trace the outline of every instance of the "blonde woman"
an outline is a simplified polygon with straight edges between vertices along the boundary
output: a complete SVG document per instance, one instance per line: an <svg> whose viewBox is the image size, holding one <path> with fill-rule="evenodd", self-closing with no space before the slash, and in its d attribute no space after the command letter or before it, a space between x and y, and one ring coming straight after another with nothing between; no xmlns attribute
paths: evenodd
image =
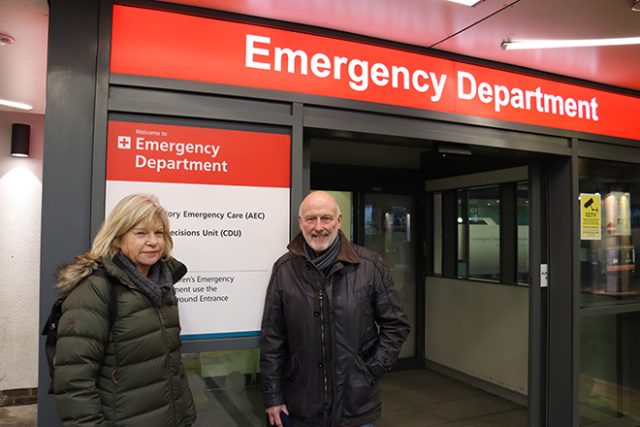
<svg viewBox="0 0 640 427"><path fill-rule="evenodd" d="M56 403L62 423L66 426L189 426L195 421L196 413L181 358L180 348L178 307L173 285L188 271L184 265L170 256L173 245L166 211L153 195L133 194L124 198L116 205L97 234L90 251L76 258L75 262L62 268L58 273L57 288L65 298L58 330L53 385ZM110 311L112 297L116 299L115 310Z"/></svg>

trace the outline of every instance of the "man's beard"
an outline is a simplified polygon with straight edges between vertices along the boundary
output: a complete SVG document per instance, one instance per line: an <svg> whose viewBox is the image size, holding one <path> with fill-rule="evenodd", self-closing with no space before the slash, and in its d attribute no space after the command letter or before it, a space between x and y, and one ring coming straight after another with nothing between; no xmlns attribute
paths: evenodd
<svg viewBox="0 0 640 427"><path fill-rule="evenodd" d="M329 248L334 241L337 236L337 230L333 239L330 238L322 242L313 239L320 237L326 237L324 238L331 237L332 233L324 231L322 232L314 232L310 233L307 243L313 250L319 253L324 251Z"/></svg>

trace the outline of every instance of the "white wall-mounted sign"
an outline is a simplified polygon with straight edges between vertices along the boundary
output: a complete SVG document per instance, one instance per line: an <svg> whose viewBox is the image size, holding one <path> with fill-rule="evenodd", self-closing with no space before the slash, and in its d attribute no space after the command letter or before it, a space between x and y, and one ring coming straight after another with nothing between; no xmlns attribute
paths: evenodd
<svg viewBox="0 0 640 427"><path fill-rule="evenodd" d="M123 196L132 193L154 193L169 213L175 257L187 265L189 272L176 286L179 302L183 339L199 339L258 335L267 284L273 263L285 250L289 240L290 172L290 135L282 134L137 122L110 121L108 129L107 174L105 208L108 213Z"/></svg>

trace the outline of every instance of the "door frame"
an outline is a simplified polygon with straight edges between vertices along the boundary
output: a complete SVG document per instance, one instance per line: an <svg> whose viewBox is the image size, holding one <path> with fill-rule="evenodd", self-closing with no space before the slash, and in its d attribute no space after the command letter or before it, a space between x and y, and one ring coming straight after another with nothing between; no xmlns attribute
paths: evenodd
<svg viewBox="0 0 640 427"><path fill-rule="evenodd" d="M574 396L573 371L576 366L574 356L574 309L573 298L574 266L573 241L574 225L573 200L577 197L572 181L573 157L556 156L542 161L531 161L529 166L530 212L530 235L538 235L541 239L530 239L530 265L532 270L530 285L529 368L529 425L555 427L572 426L576 421ZM545 287L541 265L546 265L547 271Z"/></svg>
<svg viewBox="0 0 640 427"><path fill-rule="evenodd" d="M352 220L354 227L354 243L363 245L364 227L363 214L363 193L414 195L415 218L423 218L425 212L420 171L396 169L392 171L384 168L354 167L349 167L321 164L311 164L310 181L312 190L344 191L353 193L352 208L353 206ZM416 268L415 275L415 302L416 306L415 331L415 353L413 357L398 359L393 368L398 370L411 369L424 367L424 349L425 343L424 336L425 294L423 285L425 276L424 263L425 256L424 251L425 228L423 221L415 221L415 255L414 264ZM385 182L383 177L392 177Z"/></svg>
<svg viewBox="0 0 640 427"><path fill-rule="evenodd" d="M522 125L488 127L446 121L391 115L383 108L369 111L357 111L305 104L302 108L303 141L304 146L303 165L306 174L311 172L310 144L307 138L307 129L316 129L394 137L409 138L417 143L433 141L518 151L544 160L528 161L530 193L530 226L538 227L529 231L543 237L529 249L531 273L542 264L542 251L555 244L557 248L548 264L548 271L555 273L548 276L549 288L553 289L553 304L549 303L548 290L540 290L539 274L532 274L530 290L533 294L530 299L528 390L529 426L572 426L573 413L577 405L572 373L574 360L571 344L574 340L571 318L549 338L552 322L566 321L566 313L572 314L572 300L566 298L572 291L572 266L575 256L571 248L573 224L572 220L571 201L578 184L571 184L572 166L575 162L574 147L575 139L561 132L532 132L531 127ZM417 310L416 325L421 324L424 333L424 313L425 293L424 286L418 286L417 293L423 314ZM431 260L425 244L422 260L425 274L431 270ZM428 199L419 204L426 222L432 218ZM426 226L421 232L426 244L432 236ZM352 175L346 174L333 178L343 184ZM424 336L418 338L423 344L415 350L424 352ZM551 355L549 342L559 346ZM530 189L533 181L537 187L537 195ZM557 377L549 379L551 370ZM556 220L552 231L549 224ZM537 171L545 171L546 175L540 175ZM552 395L548 391L557 386ZM318 181L310 178L308 183Z"/></svg>

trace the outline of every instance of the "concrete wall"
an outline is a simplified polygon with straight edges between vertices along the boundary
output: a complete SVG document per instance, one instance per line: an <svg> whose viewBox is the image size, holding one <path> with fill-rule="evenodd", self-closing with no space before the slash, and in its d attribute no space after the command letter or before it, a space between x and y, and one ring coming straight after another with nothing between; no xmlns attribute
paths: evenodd
<svg viewBox="0 0 640 427"><path fill-rule="evenodd" d="M32 114L0 112L0 343L0 390L35 388L38 384L38 348L40 327L39 310L40 242L42 193L42 173L44 116ZM25 123L31 125L30 158L10 157L11 123Z"/></svg>
<svg viewBox="0 0 640 427"><path fill-rule="evenodd" d="M428 360L521 394L527 395L528 367L528 287L503 285L432 277L426 279L426 356Z"/></svg>

